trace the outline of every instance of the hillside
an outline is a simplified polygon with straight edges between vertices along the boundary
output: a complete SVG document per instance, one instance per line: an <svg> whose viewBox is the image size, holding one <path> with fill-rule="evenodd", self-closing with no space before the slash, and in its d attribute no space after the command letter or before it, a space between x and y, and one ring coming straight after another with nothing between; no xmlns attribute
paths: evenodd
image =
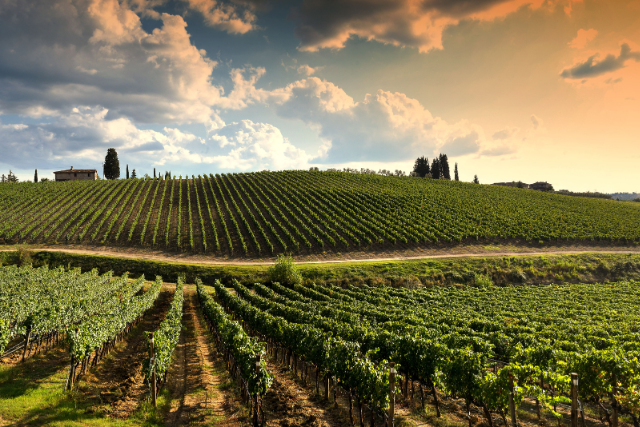
<svg viewBox="0 0 640 427"><path fill-rule="evenodd" d="M280 253L308 254L326 251L345 252L353 249L433 246L471 241L516 239L531 243L566 241L577 242L601 241L627 244L640 242L640 204L563 196L521 189L407 177L392 177L335 172L300 171L213 175L189 179L157 180L136 179L111 181L23 183L0 185L0 243L83 244L132 247L152 247L163 250L202 253L221 256L267 256Z"/></svg>

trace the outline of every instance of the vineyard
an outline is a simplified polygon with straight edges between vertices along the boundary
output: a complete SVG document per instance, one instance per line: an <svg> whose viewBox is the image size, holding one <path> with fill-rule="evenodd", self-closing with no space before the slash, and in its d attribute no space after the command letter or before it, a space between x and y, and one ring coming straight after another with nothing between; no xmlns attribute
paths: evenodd
<svg viewBox="0 0 640 427"><path fill-rule="evenodd" d="M496 287L479 279L474 286L400 288L360 286L256 284L249 288L234 280L228 287L217 281L209 288L197 278L195 288L178 280L170 305L156 329L144 331L147 357L126 362L142 364L148 404L155 406L173 365L180 361L174 355L182 336L195 331L186 327L185 312L198 311L209 329L204 345L216 348L231 376L237 379L252 425L267 425L277 414L269 409L270 391L283 374L275 366L285 366L309 392L323 394L325 401L344 402L345 424L388 425L402 405L419 398L419 406L432 405L438 417L456 401L468 422L518 426L523 407L534 405L538 423L556 419L560 425L567 412L585 427L585 414L598 413L603 424L614 427L625 422L640 427L640 282ZM162 279L150 281L72 270L9 266L0 268L0 355L18 362L62 346L67 362L65 388L72 389L134 330L143 317L156 310ZM472 412L480 414L481 420L473 422Z"/></svg>
<svg viewBox="0 0 640 427"><path fill-rule="evenodd" d="M342 252L383 248L405 248L490 240L514 239L531 244L566 242L607 242L627 245L640 243L640 207L631 203L572 197L520 189L408 177L392 177L336 172L287 171L213 175L174 179L136 179L111 181L22 183L0 186L0 243L84 244L147 248L235 257L271 256L282 253L309 254L327 251Z"/></svg>

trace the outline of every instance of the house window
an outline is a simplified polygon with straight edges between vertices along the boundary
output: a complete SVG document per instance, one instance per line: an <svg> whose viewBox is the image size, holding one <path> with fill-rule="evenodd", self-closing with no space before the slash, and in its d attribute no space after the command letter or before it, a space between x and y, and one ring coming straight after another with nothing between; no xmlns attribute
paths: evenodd
<svg viewBox="0 0 640 427"><path fill-rule="evenodd" d="M74 173L74 177L77 177L77 173Z"/></svg>
<svg viewBox="0 0 640 427"><path fill-rule="evenodd" d="M89 178L91 176L89 172L87 175Z"/></svg>

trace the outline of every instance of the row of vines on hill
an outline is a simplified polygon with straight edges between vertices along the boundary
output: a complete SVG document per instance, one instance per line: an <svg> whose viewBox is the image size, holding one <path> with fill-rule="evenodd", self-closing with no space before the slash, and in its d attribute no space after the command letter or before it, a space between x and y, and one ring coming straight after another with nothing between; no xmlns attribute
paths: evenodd
<svg viewBox="0 0 640 427"><path fill-rule="evenodd" d="M471 240L513 238L531 242L584 241L602 241L626 244L640 242L640 210L637 205L630 203L572 197L518 189L404 177L389 177L332 172L286 171L195 176L190 179L163 179L23 184L0 187L0 239L6 242L43 242L96 243L108 245L134 245L235 256L255 256L325 250L340 251L377 245L391 246L454 243Z"/></svg>

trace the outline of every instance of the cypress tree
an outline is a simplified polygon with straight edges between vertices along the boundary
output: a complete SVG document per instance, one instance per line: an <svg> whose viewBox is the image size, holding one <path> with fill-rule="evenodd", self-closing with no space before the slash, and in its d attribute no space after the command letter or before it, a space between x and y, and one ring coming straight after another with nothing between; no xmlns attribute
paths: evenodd
<svg viewBox="0 0 640 427"><path fill-rule="evenodd" d="M440 154L439 156L440 172L442 178L449 180L451 179L450 172L450 170L448 162L448 158L446 154Z"/></svg>
<svg viewBox="0 0 640 427"><path fill-rule="evenodd" d="M106 155L105 159L103 176L107 179L118 179L120 176L120 172L118 156L116 150L113 148L109 148Z"/></svg>
<svg viewBox="0 0 640 427"><path fill-rule="evenodd" d="M440 179L441 177L441 168L440 161L438 157L437 157L433 159L431 167L431 174L433 179Z"/></svg>
<svg viewBox="0 0 640 427"><path fill-rule="evenodd" d="M459 181L458 166L456 161L455 166L454 173L455 177L455 181Z"/></svg>
<svg viewBox="0 0 640 427"><path fill-rule="evenodd" d="M156 169L154 166L154 179L156 179Z"/></svg>
<svg viewBox="0 0 640 427"><path fill-rule="evenodd" d="M38 176L37 169L35 169L34 178L34 183L37 183L38 181Z"/></svg>
<svg viewBox="0 0 640 427"><path fill-rule="evenodd" d="M126 168L126 179L129 179L130 177L128 165L127 163Z"/></svg>

